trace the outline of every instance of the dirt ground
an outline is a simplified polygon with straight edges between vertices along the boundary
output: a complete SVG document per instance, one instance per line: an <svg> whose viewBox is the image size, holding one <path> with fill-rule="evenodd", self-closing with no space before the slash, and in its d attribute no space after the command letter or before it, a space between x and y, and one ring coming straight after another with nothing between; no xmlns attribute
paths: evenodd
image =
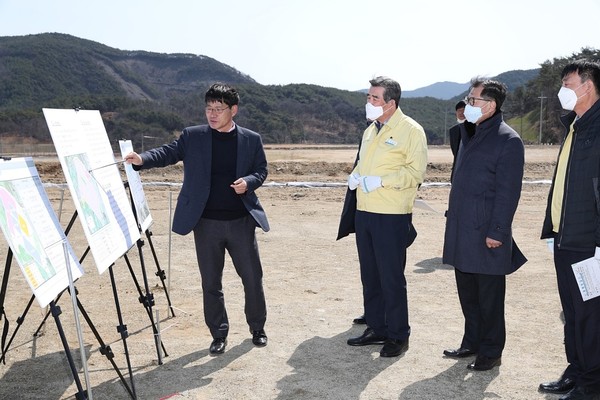
<svg viewBox="0 0 600 400"><path fill-rule="evenodd" d="M211 338L203 320L200 282L192 236L169 235L170 204L175 205L182 169L175 167L141 173L154 222L141 250L154 303L151 315L157 320L167 355L160 366L149 315L140 302L136 282L145 293L139 250L134 247L112 267L121 314L130 336L125 340L134 380L129 375L125 346L116 328L119 323L109 271L99 276L91 256L81 262L86 274L76 283L80 301L103 342L112 348L117 371L99 350L99 342L80 313L93 399L130 399L118 375L117 369L140 399L554 399L559 397L537 393L538 383L557 378L566 365L562 342L562 321L551 255L539 237L547 192L558 147L527 147L525 182L514 225L514 237L529 260L520 270L508 277L506 302L507 342L500 368L485 372L471 372L465 368L472 359L456 360L444 358L442 350L459 346L463 327L452 267L441 263L446 208L451 157L449 147L430 147L428 174L419 195L434 211L415 207L413 220L419 235L408 251L407 274L411 328L410 349L399 358L379 358L380 346L348 347L345 340L362 333L363 327L352 325L352 319L362 313L362 298L354 236L335 241L345 190L344 186L306 187L273 183L308 182L343 183L354 159L355 149L266 150L271 169L267 183L258 193L273 228L267 233L257 230L268 309L266 331L270 340L266 348L254 348L244 319L242 285L228 259L223 279L226 303L231 325L226 353L215 357L207 353ZM15 336L0 372L0 399L73 399L77 390L53 319L41 324L46 311L34 302ZM64 181L57 161L35 161L52 203L65 228L75 211L68 192L59 188ZM13 264L5 304L11 336L31 294L17 266ZM60 317L84 387L85 383L70 298L66 294L57 302L63 311ZM78 220L67 235L77 255L83 255L87 245ZM175 316L170 316L165 291L155 273L157 269L148 243L155 247L160 267L167 272L167 286ZM0 239L0 260L6 260L7 244ZM41 325L40 336L32 336Z"/></svg>

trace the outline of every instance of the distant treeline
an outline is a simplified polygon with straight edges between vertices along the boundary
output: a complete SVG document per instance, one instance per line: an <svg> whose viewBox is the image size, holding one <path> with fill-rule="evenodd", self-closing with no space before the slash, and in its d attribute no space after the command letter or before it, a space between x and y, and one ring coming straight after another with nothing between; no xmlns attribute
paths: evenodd
<svg viewBox="0 0 600 400"><path fill-rule="evenodd" d="M22 137L30 142L49 143L50 136L41 112L42 108L75 108L100 110L111 142L115 143L120 139L132 139L135 148L153 146L173 140L185 126L204 123L203 94L212 82L221 81L232 83L239 89L241 97L240 111L236 119L239 124L260 132L265 143L356 144L366 125L364 114L365 94L307 84L281 85L262 85L231 67L205 56L122 51L94 42L62 34L42 34L17 37L0 37L0 137ZM495 77L509 86L509 96L503 108L506 120L530 143L538 143L540 120L542 124L542 143L558 143L562 134L558 121L561 111L556 95L560 86L560 70L568 61L584 57L596 60L600 58L599 50L583 48L580 53L542 63L540 69L524 71L510 71ZM430 144L444 144L448 128L455 124L454 105L465 93L450 100L441 100L429 97L402 99L400 105L404 112L423 125ZM368 87L368 76L364 87Z"/></svg>

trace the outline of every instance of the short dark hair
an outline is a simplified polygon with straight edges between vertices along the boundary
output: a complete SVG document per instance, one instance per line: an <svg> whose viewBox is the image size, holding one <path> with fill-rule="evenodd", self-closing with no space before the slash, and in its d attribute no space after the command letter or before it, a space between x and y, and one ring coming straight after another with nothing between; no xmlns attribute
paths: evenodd
<svg viewBox="0 0 600 400"><path fill-rule="evenodd" d="M401 97L401 88L400 84L396 81L388 77L384 76L381 76L374 78L369 81L372 87L384 87L384 101L388 102L391 100L395 100L397 108L399 105L399 101Z"/></svg>
<svg viewBox="0 0 600 400"><path fill-rule="evenodd" d="M205 103L214 102L220 102L225 104L230 107L234 105L238 105L240 100L239 94L235 88L229 85L222 83L215 83L208 89L205 95Z"/></svg>
<svg viewBox="0 0 600 400"><path fill-rule="evenodd" d="M493 80L480 77L476 77L471 80L471 88L483 86L483 89L481 93L481 97L486 97L495 101L496 105L496 110L501 112L501 108L506 98L507 93L507 89L506 85L500 82Z"/></svg>
<svg viewBox="0 0 600 400"><path fill-rule="evenodd" d="M455 106L455 111L466 107L466 102L463 100L461 100L457 102Z"/></svg>
<svg viewBox="0 0 600 400"><path fill-rule="evenodd" d="M595 87L596 93L600 96L600 64L596 62L585 59L581 59L572 62L566 65L563 69L561 73L561 79L565 78L568 75L576 72L580 76L582 83L590 79L591 79Z"/></svg>

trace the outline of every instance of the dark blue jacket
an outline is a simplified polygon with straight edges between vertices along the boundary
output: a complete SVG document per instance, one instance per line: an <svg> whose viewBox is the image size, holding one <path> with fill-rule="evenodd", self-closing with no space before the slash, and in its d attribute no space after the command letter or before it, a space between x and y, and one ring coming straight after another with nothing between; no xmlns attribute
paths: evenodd
<svg viewBox="0 0 600 400"><path fill-rule="evenodd" d="M155 149L149 150L141 154L143 165L135 169L147 169L157 167L163 167L183 161L184 175L182 187L178 198L173 221L173 232L184 235L192 231L203 214L211 187L212 136L211 129L207 124L185 128L177 140ZM266 215L254 191L261 186L267 177L267 162L260 135L250 130L237 126L237 160L236 175L246 181L248 189L241 197L246 208L256 222L266 233L270 228Z"/></svg>
<svg viewBox="0 0 600 400"><path fill-rule="evenodd" d="M526 259L514 242L512 235L512 222L520 197L524 165L524 147L520 137L513 129L503 122L501 112L477 125L474 137L469 137L464 126L461 126L461 145L454 169L448 208L443 253L443 262L454 267L463 272L493 275L504 275L512 273L525 263ZM489 249L486 245L486 236L504 243L499 248Z"/></svg>
<svg viewBox="0 0 600 400"><path fill-rule="evenodd" d="M574 133L566 172L564 197L556 244L562 249L566 250L586 252L593 251L595 247L600 246L600 185L599 181L600 173L600 100L593 105L574 125ZM554 190L556 172L550 189L541 238L550 238L553 234L551 211L552 195ZM567 132L576 116L576 112L571 112L560 118ZM569 150L562 147L560 152Z"/></svg>

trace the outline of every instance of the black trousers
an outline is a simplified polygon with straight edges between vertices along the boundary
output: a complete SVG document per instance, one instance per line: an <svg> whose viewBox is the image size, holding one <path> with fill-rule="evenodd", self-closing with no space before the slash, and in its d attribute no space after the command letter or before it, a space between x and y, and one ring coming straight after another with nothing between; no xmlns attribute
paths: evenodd
<svg viewBox="0 0 600 400"><path fill-rule="evenodd" d="M366 322L377 334L391 338L404 340L410 336L410 328L408 320L408 313L406 280L404 274L406 262L406 249L412 214L380 214L358 211L355 218L356 238L363 289L364 306Z"/></svg>
<svg viewBox="0 0 600 400"><path fill-rule="evenodd" d="M594 256L594 250L587 252L577 252L561 250L556 246L557 240L555 240L554 259L559 293L565 321L564 330L564 339L565 349L568 365L563 376L573 378L578 385L587 387L600 392L600 296L584 302L572 269L571 265L575 263Z"/></svg>
<svg viewBox="0 0 600 400"><path fill-rule="evenodd" d="M504 311L506 280L505 275L492 275L465 273L455 268L455 274L459 299L465 320L464 335L460 346L476 351L481 355L492 358L500 358L505 345L506 337L505 318Z"/></svg>
<svg viewBox="0 0 600 400"><path fill-rule="evenodd" d="M214 338L228 336L229 323L225 305L222 281L226 249L229 254L237 273L241 277L245 294L245 310L246 320L251 330L263 330L266 319L266 305L262 282L263 273L258 250L255 233L256 223L250 215L236 220L226 221L207 219L202 218L194 229L194 235L197 257L202 283L204 312L205 322Z"/></svg>

